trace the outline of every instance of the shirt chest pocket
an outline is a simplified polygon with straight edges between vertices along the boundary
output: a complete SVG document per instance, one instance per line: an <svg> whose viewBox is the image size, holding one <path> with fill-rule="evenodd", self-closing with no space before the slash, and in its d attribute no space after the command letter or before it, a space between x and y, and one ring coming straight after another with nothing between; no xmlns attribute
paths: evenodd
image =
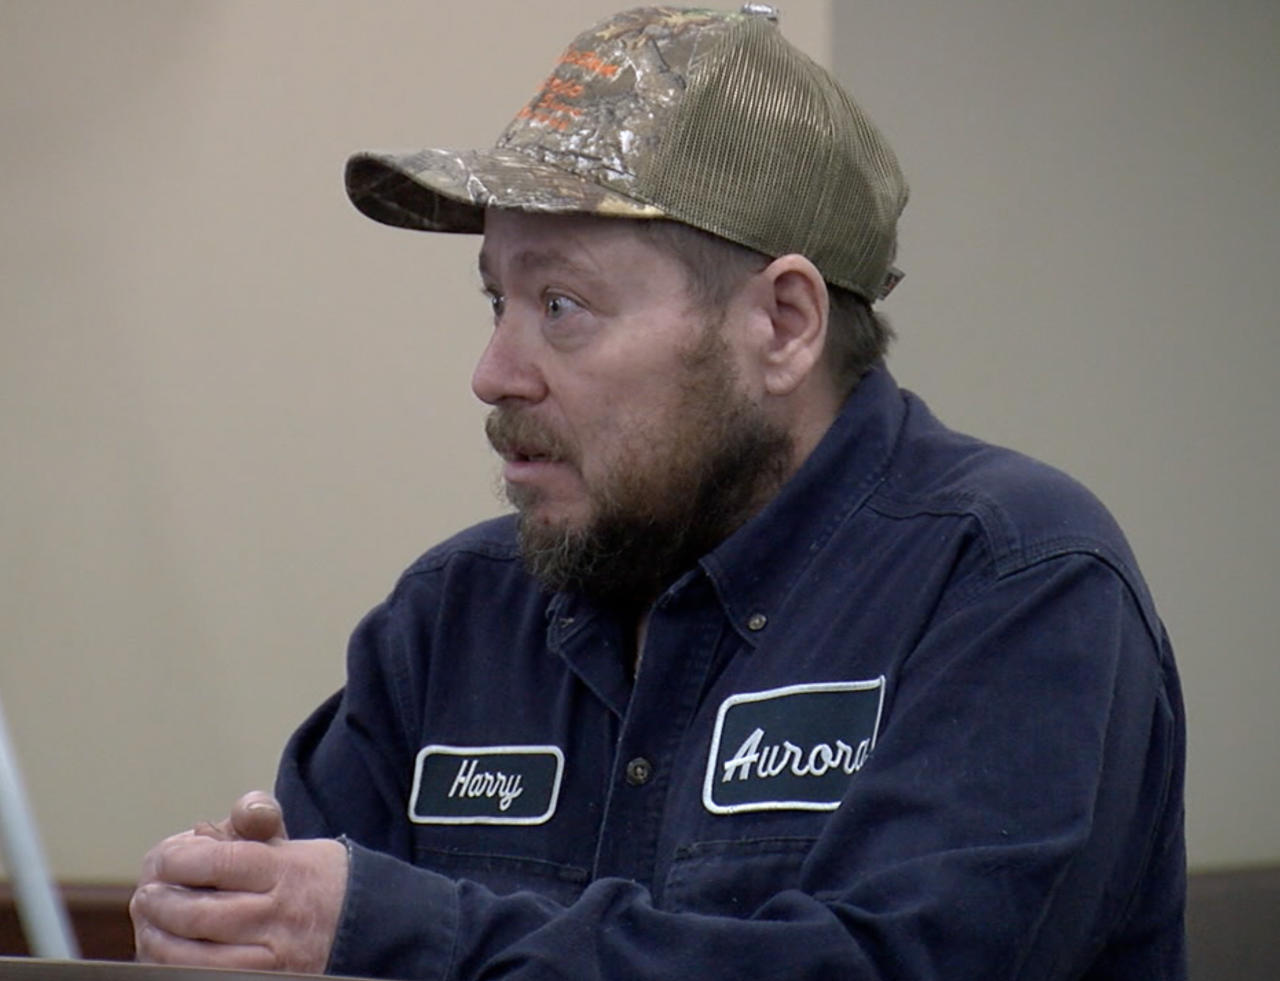
<svg viewBox="0 0 1280 981"><path fill-rule="evenodd" d="M801 868L817 839L810 837L781 837L695 843L678 849L668 873L661 902L662 907L671 911L742 917L748 916L775 894L800 887Z"/></svg>

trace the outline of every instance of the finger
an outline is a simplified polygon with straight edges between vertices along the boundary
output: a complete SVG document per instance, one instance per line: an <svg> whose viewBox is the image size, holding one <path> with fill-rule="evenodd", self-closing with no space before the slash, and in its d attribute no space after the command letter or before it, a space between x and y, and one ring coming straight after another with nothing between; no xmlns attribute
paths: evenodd
<svg viewBox="0 0 1280 981"><path fill-rule="evenodd" d="M231 827L241 839L264 842L274 839L287 837L284 824L282 808L274 797L264 791L251 791L238 800L232 810L230 821Z"/></svg>
<svg viewBox="0 0 1280 981"><path fill-rule="evenodd" d="M144 857L139 877L139 885L156 880L160 856L172 843L192 836L193 832L184 832L177 835L171 836L150 849Z"/></svg>
<svg viewBox="0 0 1280 981"><path fill-rule="evenodd" d="M241 970L275 970L278 966L273 952L264 946L247 944L223 944L177 936L168 933L153 924L145 922L135 927L135 944L137 961L147 963Z"/></svg>
<svg viewBox="0 0 1280 981"><path fill-rule="evenodd" d="M230 840L234 835L230 819L226 819L216 823L201 821L197 822L192 830L192 834L219 840Z"/></svg>
<svg viewBox="0 0 1280 981"><path fill-rule="evenodd" d="M229 817L216 823L202 821L197 823L193 830L194 834L221 840L239 839L263 842L287 837L284 826L282 808L273 796L263 791L251 791L240 798L233 807Z"/></svg>
<svg viewBox="0 0 1280 981"><path fill-rule="evenodd" d="M207 890L196 890L160 885L153 885L138 891L131 905L131 911L136 923L145 924L170 937L232 945L264 945L265 932L270 929L273 899L266 894Z"/></svg>
<svg viewBox="0 0 1280 981"><path fill-rule="evenodd" d="M193 888L262 893L270 890L278 877L277 861L271 846L263 843L243 841L221 841L199 836L190 836L170 841L159 848L155 860L153 880L164 884Z"/></svg>

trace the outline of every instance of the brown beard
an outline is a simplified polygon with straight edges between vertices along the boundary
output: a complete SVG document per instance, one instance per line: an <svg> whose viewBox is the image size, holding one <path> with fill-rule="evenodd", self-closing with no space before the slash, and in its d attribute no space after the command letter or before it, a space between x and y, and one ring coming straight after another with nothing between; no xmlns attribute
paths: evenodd
<svg viewBox="0 0 1280 981"><path fill-rule="evenodd" d="M673 582L744 523L773 495L789 473L794 446L792 438L739 390L726 347L716 327L708 325L699 341L681 356L680 402L674 430L663 434L659 455L639 461L624 456L591 493L594 506L591 522L580 528L537 522L528 517L538 492L508 486L507 496L519 512L519 544L526 567L549 591L578 591L603 604L629 612L646 608ZM499 408L492 411L485 428L494 448L534 447L538 454L575 463L573 449L528 416Z"/></svg>

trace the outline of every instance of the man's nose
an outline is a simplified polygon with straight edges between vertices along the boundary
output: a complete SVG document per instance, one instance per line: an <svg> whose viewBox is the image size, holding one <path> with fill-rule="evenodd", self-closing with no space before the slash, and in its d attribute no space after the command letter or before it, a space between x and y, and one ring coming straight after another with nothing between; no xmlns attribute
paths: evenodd
<svg viewBox="0 0 1280 981"><path fill-rule="evenodd" d="M474 370L472 380L472 390L479 399L487 404L495 405L505 400L518 399L533 402L540 401L546 394L545 381L528 342L514 321L506 320L496 326L491 337Z"/></svg>

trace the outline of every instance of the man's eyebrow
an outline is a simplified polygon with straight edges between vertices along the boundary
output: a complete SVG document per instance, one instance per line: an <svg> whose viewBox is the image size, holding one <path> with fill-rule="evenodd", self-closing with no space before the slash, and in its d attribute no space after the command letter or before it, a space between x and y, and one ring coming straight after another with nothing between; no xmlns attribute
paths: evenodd
<svg viewBox="0 0 1280 981"><path fill-rule="evenodd" d="M598 264L585 262L557 249L539 249L523 250L514 256L513 263L523 271L532 272L559 271L581 276L596 277L600 272ZM479 271L482 277L495 279L489 255L481 248L478 260Z"/></svg>

